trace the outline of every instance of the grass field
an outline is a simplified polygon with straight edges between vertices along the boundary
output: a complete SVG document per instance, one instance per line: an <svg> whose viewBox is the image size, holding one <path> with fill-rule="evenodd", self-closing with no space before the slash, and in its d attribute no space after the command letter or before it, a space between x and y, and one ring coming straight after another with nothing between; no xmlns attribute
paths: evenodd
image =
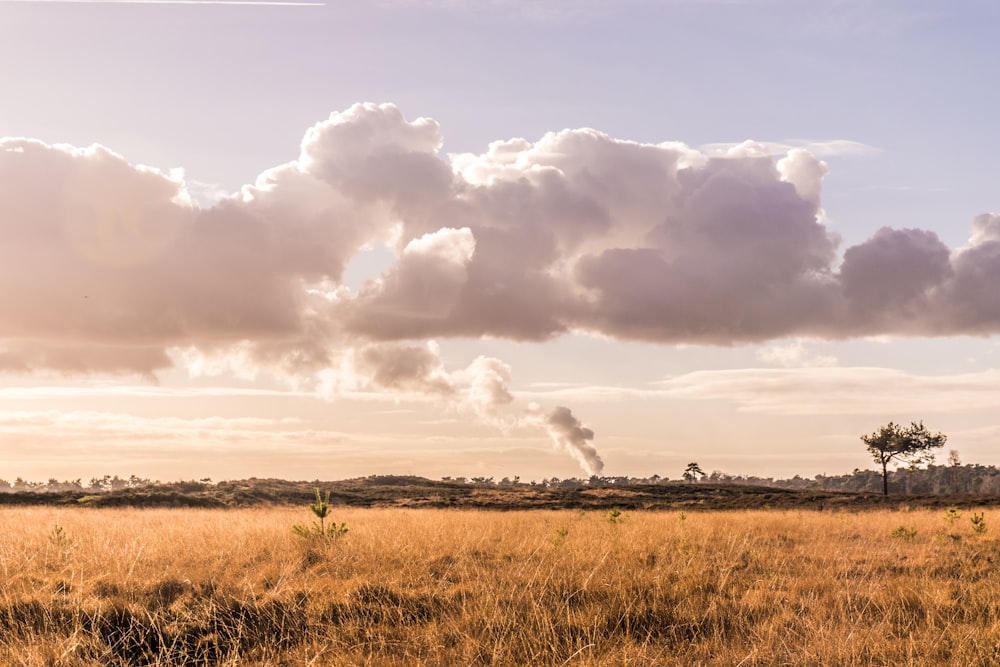
<svg viewBox="0 0 1000 667"><path fill-rule="evenodd" d="M843 665L1000 665L1000 512L985 509L985 534L974 533L970 510L950 519L943 510L840 512L795 511L627 512L613 521L607 512L551 511L506 512L337 508L331 518L349 523L349 533L332 541L295 536L290 526L313 520L307 508L221 510L4 508L0 514L0 665Z"/></svg>

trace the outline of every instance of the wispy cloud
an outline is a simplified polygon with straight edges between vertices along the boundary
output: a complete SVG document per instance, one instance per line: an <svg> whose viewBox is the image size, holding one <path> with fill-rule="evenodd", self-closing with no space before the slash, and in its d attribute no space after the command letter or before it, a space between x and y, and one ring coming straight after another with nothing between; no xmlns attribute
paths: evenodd
<svg viewBox="0 0 1000 667"><path fill-rule="evenodd" d="M796 339L788 342L777 342L764 346L757 350L756 355L761 361L788 368L797 367L828 367L837 365L837 360L834 356L820 354L810 351L802 339Z"/></svg>
<svg viewBox="0 0 1000 667"><path fill-rule="evenodd" d="M527 399L572 401L583 404L641 400L658 401L681 399L703 401L726 401L735 405L739 412L778 415L900 415L900 420L909 415L956 413L988 413L1000 410L1000 369L949 375L919 375L889 368L869 367L838 367L813 364L802 368L746 368L690 372L642 387L587 385L546 388L535 386L530 390L519 392L519 397Z"/></svg>
<svg viewBox="0 0 1000 667"><path fill-rule="evenodd" d="M702 145L698 149L711 156L723 156L737 152L744 155L747 147L751 147L759 154L774 156L782 156L794 149L803 149L818 157L827 157L865 155L879 153L880 149L865 143L847 139L787 139L776 141L719 142Z"/></svg>
<svg viewBox="0 0 1000 667"><path fill-rule="evenodd" d="M664 388L632 387L609 385L572 385L566 384L556 387L549 388L535 384L532 389L518 392L518 397L523 399L601 403L626 400L666 398L670 395L670 391Z"/></svg>
<svg viewBox="0 0 1000 667"><path fill-rule="evenodd" d="M0 432L9 438L33 436L51 439L55 436L76 442L175 442L189 445L196 443L255 441L262 440L297 440L338 439L344 437L343 433L325 432L321 434L311 430L303 430L300 420L293 418L272 419L244 417L236 418L213 417L188 419L172 417L147 418L129 414L82 410L66 411L45 410L41 411L0 411Z"/></svg>
<svg viewBox="0 0 1000 667"><path fill-rule="evenodd" d="M207 387L191 388L145 385L100 385L98 386L50 386L0 387L0 398L7 400L47 400L63 398L202 398L235 397L253 398L296 397L311 397L316 395L310 392L275 390L233 387Z"/></svg>
<svg viewBox="0 0 1000 667"><path fill-rule="evenodd" d="M919 25L937 20L951 8L952 3L878 2L866 0L830 0L826 2L817 2L810 21L804 26L803 35L807 37L821 36L835 39L866 37L890 39Z"/></svg>
<svg viewBox="0 0 1000 667"><path fill-rule="evenodd" d="M735 403L740 412L791 415L914 415L952 413L987 412L1000 410L1000 371L990 370L973 373L937 376L916 375L893 369L868 367L776 369L747 369L693 372L657 383L672 397L707 400L726 400Z"/></svg>
<svg viewBox="0 0 1000 667"><path fill-rule="evenodd" d="M0 4L100 4L104 5L127 4L183 5L221 5L244 6L276 6L299 7L321 7L326 6L326 2L280 1L258 0L0 0Z"/></svg>
<svg viewBox="0 0 1000 667"><path fill-rule="evenodd" d="M530 19L542 20L584 18L593 18L641 7L669 6L687 4L738 5L759 5L776 4L785 0L378 0L378 4L385 7L411 7L468 12L481 12L490 11L511 14Z"/></svg>

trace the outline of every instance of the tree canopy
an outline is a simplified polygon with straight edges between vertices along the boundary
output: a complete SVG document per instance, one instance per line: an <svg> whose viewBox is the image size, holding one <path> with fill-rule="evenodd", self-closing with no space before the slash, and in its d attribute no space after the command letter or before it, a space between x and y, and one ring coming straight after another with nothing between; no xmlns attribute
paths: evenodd
<svg viewBox="0 0 1000 667"><path fill-rule="evenodd" d="M932 462L934 458L933 450L943 446L948 437L940 433L933 434L928 431L922 422L912 422L908 428L891 422L869 435L861 436L875 462L882 466L883 494L888 496L888 464L893 463L905 463L913 466Z"/></svg>
<svg viewBox="0 0 1000 667"><path fill-rule="evenodd" d="M704 477L705 474L696 462L690 462L687 466L682 476L687 482L694 482L699 480Z"/></svg>

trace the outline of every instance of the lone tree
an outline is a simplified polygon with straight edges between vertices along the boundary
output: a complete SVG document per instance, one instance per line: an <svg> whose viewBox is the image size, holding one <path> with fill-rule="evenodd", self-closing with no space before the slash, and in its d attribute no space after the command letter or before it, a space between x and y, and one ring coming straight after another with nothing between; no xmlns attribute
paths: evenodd
<svg viewBox="0 0 1000 667"><path fill-rule="evenodd" d="M704 475L704 473L696 462L693 462L688 464L682 476L687 481L692 483L701 479Z"/></svg>
<svg viewBox="0 0 1000 667"><path fill-rule="evenodd" d="M883 481L883 494L888 496L888 464L893 463L906 463L913 466L933 461L934 457L933 449L942 447L948 438L942 433L932 434L926 429L922 422L912 422L908 428L891 422L869 435L861 436L861 440L865 443L875 462L881 464Z"/></svg>

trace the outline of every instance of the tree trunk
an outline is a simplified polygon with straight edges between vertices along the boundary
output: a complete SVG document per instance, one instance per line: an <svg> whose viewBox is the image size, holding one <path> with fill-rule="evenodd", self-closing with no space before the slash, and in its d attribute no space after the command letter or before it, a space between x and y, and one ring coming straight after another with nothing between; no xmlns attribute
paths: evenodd
<svg viewBox="0 0 1000 667"><path fill-rule="evenodd" d="M888 488L887 465L887 461L882 461L883 473L883 495L886 496L888 495Z"/></svg>

